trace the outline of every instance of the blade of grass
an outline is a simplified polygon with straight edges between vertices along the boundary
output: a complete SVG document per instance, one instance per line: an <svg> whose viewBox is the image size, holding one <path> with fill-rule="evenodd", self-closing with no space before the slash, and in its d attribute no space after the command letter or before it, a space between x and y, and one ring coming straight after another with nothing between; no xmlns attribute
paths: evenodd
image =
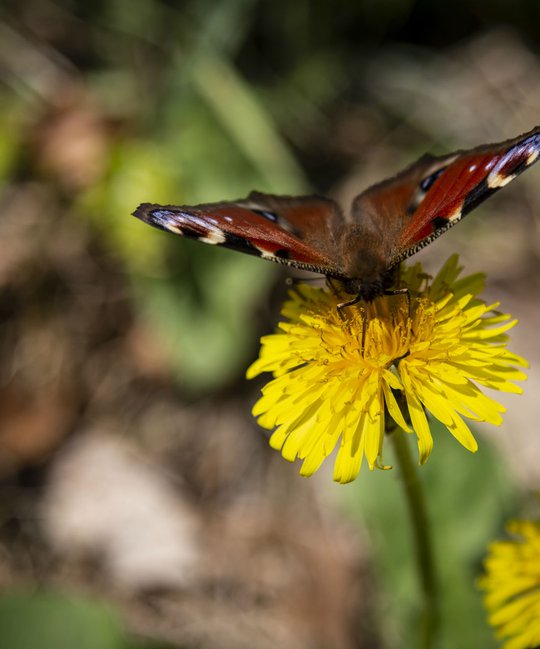
<svg viewBox="0 0 540 649"><path fill-rule="evenodd" d="M247 84L226 60L207 53L204 57L197 57L191 70L193 83L199 94L207 103L225 129L233 139L242 153L249 160L260 175L266 190L284 194L304 193L309 185L303 172L274 126L271 117L257 99Z"/></svg>

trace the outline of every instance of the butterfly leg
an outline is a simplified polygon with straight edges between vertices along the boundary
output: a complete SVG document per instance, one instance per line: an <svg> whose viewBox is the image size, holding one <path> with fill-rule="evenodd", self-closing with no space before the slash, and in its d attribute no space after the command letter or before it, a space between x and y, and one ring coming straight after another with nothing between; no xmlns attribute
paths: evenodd
<svg viewBox="0 0 540 649"><path fill-rule="evenodd" d="M385 295L395 296L396 295L406 295L407 303L407 309L408 317L411 318L411 295L409 289L406 287L396 289L389 289L385 291Z"/></svg>
<svg viewBox="0 0 540 649"><path fill-rule="evenodd" d="M384 291L384 295L392 296L399 295L406 295L407 299L409 317L411 312L411 296L408 288L406 287L396 289L387 289Z"/></svg>
<svg viewBox="0 0 540 649"><path fill-rule="evenodd" d="M341 303L340 302L337 306L338 313L343 321L345 317L342 311L345 307L354 305L360 301L362 301L362 296L358 295L351 300ZM330 277L326 277L327 284L330 288L336 297L340 296L341 292L340 288L336 286L332 278Z"/></svg>
<svg viewBox="0 0 540 649"><path fill-rule="evenodd" d="M341 303L340 302L337 306L338 312L341 314L342 309L356 304L361 301L364 301L363 295L359 294L352 299L348 301Z"/></svg>
<svg viewBox="0 0 540 649"><path fill-rule="evenodd" d="M360 302L365 302L365 300L361 294L358 294L352 299L346 302L341 303L337 305L338 314L343 321L346 319L344 314L343 309L349 306L352 306ZM361 310L363 315L362 322L361 349L362 356L365 352L366 336L366 316L367 318L366 310L362 308Z"/></svg>

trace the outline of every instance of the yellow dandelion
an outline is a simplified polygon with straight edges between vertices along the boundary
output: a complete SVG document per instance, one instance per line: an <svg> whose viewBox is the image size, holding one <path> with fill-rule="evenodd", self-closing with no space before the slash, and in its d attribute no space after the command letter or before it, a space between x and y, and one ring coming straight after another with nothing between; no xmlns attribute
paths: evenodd
<svg viewBox="0 0 540 649"><path fill-rule="evenodd" d="M279 332L262 338L260 356L246 372L249 379L263 372L272 372L274 378L265 386L253 412L261 426L274 430L269 443L288 460L303 459L301 474L307 476L314 473L339 442L334 474L334 480L345 483L357 477L364 455L370 468L383 468L382 451L385 430L389 424L417 434L420 463L425 463L431 452L433 443L426 411L439 420L470 451L477 450L477 444L464 418L500 425L504 407L481 391L481 387L516 393L523 391L512 382L527 378L517 367L526 367L526 361L506 349L506 332L517 323L508 315L496 312L499 303L488 305L476 297L484 285L484 277L479 274L459 279L458 258L453 255L431 282L418 264L402 273L402 281L410 296L383 296L368 304L359 304L339 311L336 305L348 298L325 289L301 285L292 290L281 312L287 321L279 323Z"/></svg>
<svg viewBox="0 0 540 649"><path fill-rule="evenodd" d="M486 573L479 581L480 588L485 591L484 604L489 613L489 622L496 630L497 638L506 639L502 649L528 649L540 646L540 522L522 521L513 521L508 526L508 532L515 536L514 540L498 541L491 544L484 564Z"/></svg>

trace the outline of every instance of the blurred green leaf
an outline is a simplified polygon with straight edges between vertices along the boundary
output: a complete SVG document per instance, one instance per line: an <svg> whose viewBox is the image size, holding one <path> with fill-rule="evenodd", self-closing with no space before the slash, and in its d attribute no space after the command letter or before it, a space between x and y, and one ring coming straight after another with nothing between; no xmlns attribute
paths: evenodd
<svg viewBox="0 0 540 649"><path fill-rule="evenodd" d="M123 630L120 621L107 605L97 600L50 592L22 593L0 596L0 645L8 649L172 649L170 645L154 641L137 639L128 637Z"/></svg>
<svg viewBox="0 0 540 649"><path fill-rule="evenodd" d="M135 140L119 142L110 152L109 166L103 180L82 194L75 208L86 216L98 230L116 256L120 257L131 272L163 272L163 248L161 239L149 235L148 229L143 227L131 214L141 202L169 202L175 190L180 197L182 193L178 185L178 179L166 148L151 141Z"/></svg>
<svg viewBox="0 0 540 649"><path fill-rule="evenodd" d="M18 594L0 597L0 634L2 646L11 649L107 649L122 649L126 647L122 630L118 621L108 608L100 602L80 599L52 593Z"/></svg>
<svg viewBox="0 0 540 649"><path fill-rule="evenodd" d="M268 191L284 194L303 193L309 185L301 169L282 140L269 115L247 85L233 68L222 58L215 57L208 55L198 58L192 72L192 79L198 91L210 106L224 127L234 140L239 150L243 153L260 175Z"/></svg>
<svg viewBox="0 0 540 649"><path fill-rule="evenodd" d="M166 347L170 364L183 385L193 390L210 391L233 379L245 370L248 350L253 349L255 333L253 329L252 315L261 296L266 294L274 274L270 264L261 264L260 260L222 250L211 250L207 266L197 266L199 276L192 278L192 287L188 288L188 277L139 278L135 288L141 310L145 318L160 334L161 343Z"/></svg>
<svg viewBox="0 0 540 649"><path fill-rule="evenodd" d="M9 95L1 92L0 97L0 181L4 182L8 179L14 164L20 153L20 148L23 137L23 131L21 127L21 114L22 108L21 103L15 95Z"/></svg>

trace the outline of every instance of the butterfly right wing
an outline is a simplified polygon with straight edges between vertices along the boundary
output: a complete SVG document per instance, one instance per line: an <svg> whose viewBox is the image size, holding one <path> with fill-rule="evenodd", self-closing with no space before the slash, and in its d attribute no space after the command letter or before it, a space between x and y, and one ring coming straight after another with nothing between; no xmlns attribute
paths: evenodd
<svg viewBox="0 0 540 649"><path fill-rule="evenodd" d="M458 222L478 205L510 182L540 158L540 126L529 132L506 141L457 152L442 157L424 156L396 176L373 186L355 199L353 211L358 219L373 229L384 230L385 254L391 266L412 255Z"/></svg>
<svg viewBox="0 0 540 649"><path fill-rule="evenodd" d="M246 199L236 201L202 204L193 206L161 205L144 203L133 213L136 217L157 228L194 239L207 244L218 245L287 265L336 277L343 277L333 238L342 218L339 208L332 200L317 196L295 197L268 195L253 191Z"/></svg>

